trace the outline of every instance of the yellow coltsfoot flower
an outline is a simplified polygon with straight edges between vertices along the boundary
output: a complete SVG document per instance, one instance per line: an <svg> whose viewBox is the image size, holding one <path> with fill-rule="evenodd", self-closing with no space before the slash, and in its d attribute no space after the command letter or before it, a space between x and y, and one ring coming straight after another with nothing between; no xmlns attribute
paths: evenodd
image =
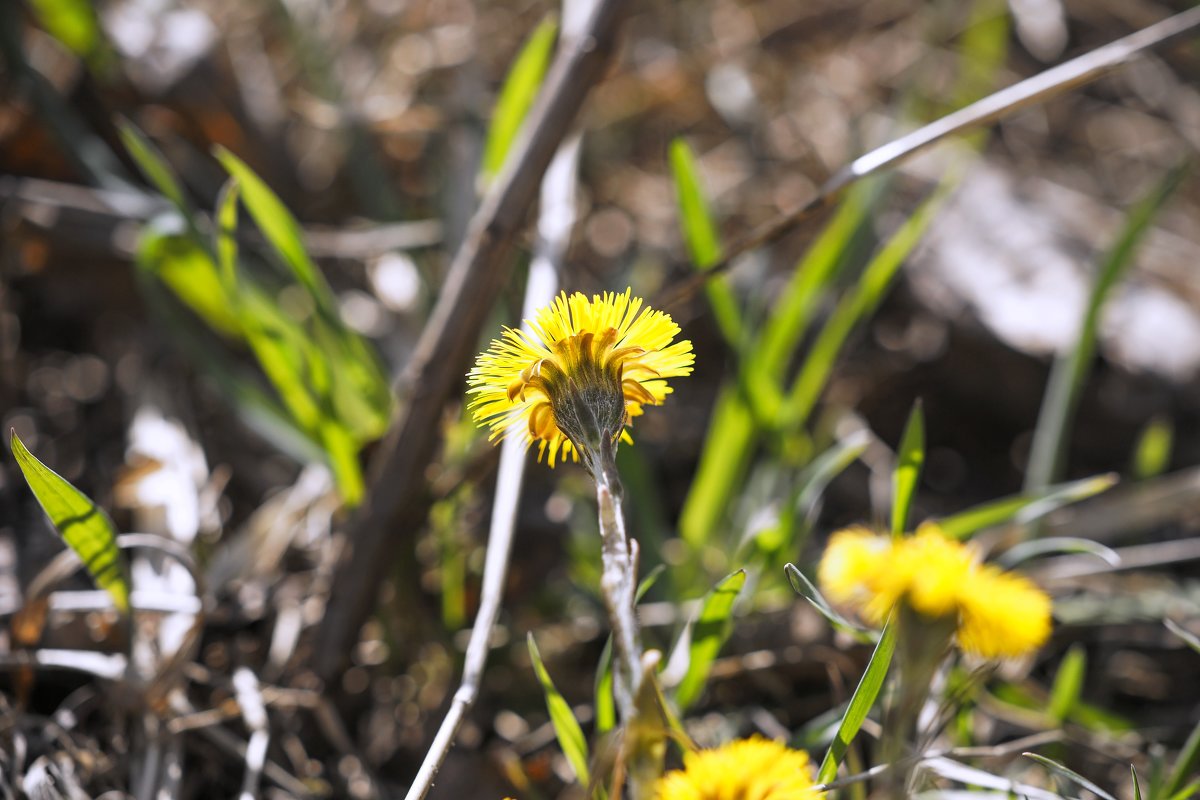
<svg viewBox="0 0 1200 800"><path fill-rule="evenodd" d="M671 342L680 331L669 315L648 308L627 289L623 294L606 293L589 298L578 292L568 297L565 291L527 323L531 332L507 328L476 361L468 376L474 420L490 427L492 440L513 434L538 445L539 460L547 453L551 468L561 456L583 457L586 465L594 471L593 459L601 450L612 450L618 438L630 441L625 428L648 405L659 405L671 391L666 379L691 374L694 357L690 341Z"/></svg>
<svg viewBox="0 0 1200 800"><path fill-rule="evenodd" d="M935 525L925 524L912 536L898 539L877 535L861 527L835 532L818 567L818 582L831 601L855 608L866 621L879 625L898 603L926 620L953 621L959 645L964 651L987 658L1018 657L1034 651L1046 641L1051 629L1051 599L1027 578L981 563L973 548L945 536Z"/></svg>
<svg viewBox="0 0 1200 800"><path fill-rule="evenodd" d="M748 739L734 741L713 749L685 753L683 769L668 772L658 782L654 800L816 800L824 795L818 790L810 760L805 752L790 749L778 742L756 736Z"/></svg>

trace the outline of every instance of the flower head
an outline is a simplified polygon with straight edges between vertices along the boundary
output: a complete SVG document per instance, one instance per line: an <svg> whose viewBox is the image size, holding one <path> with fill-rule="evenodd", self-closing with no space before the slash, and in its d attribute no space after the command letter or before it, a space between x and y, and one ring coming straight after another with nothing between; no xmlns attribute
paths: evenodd
<svg viewBox="0 0 1200 800"><path fill-rule="evenodd" d="M492 439L513 434L538 445L539 460L549 451L548 462L553 467L559 457L584 455L586 462L601 446L614 445L618 438L629 439L625 429L632 418L641 414L643 405L660 405L671 390L665 379L691 374L694 358L690 341L671 342L680 330L668 314L647 308L627 289L624 294L606 293L589 298L578 292L568 297L564 292L528 322L529 332L509 328L480 355L468 376L474 419L490 427Z"/></svg>
<svg viewBox="0 0 1200 800"><path fill-rule="evenodd" d="M1020 656L1037 649L1048 638L1051 626L1051 599L1028 579L980 562L972 548L946 537L935 525L923 525L914 536L896 540L874 534L863 528L852 528L833 534L818 569L818 581L831 600L854 607L868 621L879 625L895 605L902 604L921 617L933 620L954 619L959 645L964 651L989 658Z"/></svg>
<svg viewBox="0 0 1200 800"><path fill-rule="evenodd" d="M684 755L684 768L666 773L658 782L654 800L795 800L816 800L823 795L816 787L812 766L806 753L790 749L780 743L757 737L735 741L714 749L691 752Z"/></svg>

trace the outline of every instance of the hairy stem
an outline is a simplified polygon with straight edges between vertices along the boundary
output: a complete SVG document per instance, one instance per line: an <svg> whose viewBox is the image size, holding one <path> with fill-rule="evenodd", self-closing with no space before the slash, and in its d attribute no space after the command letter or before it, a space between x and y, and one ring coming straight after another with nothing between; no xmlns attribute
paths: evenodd
<svg viewBox="0 0 1200 800"><path fill-rule="evenodd" d="M615 443L602 443L595 454L592 471L596 484L602 551L601 593L610 619L615 643L614 676L614 692L621 720L627 724L636 716L636 698L640 686L642 653L635 608L637 569L635 549L627 537L621 504L622 488L615 464Z"/></svg>

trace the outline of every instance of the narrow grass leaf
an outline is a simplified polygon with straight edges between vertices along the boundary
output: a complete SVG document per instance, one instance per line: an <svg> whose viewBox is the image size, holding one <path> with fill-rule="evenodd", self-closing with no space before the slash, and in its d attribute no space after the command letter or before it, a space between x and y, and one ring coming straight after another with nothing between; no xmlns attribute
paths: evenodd
<svg viewBox="0 0 1200 800"><path fill-rule="evenodd" d="M784 428L795 428L804 424L825 386L842 347L852 332L875 311L890 288L902 264L920 240L947 194L949 185L948 181L907 220L869 262L857 283L842 298L832 315L823 327L805 360L784 404L782 411Z"/></svg>
<svg viewBox="0 0 1200 800"><path fill-rule="evenodd" d="M907 421L901 439L897 456L897 463L893 476L893 502L891 520L891 531L894 538L902 536L906 528L912 503L916 492L925 458L925 442L924 419L921 404L919 400L914 404Z"/></svg>
<svg viewBox="0 0 1200 800"><path fill-rule="evenodd" d="M702 692L715 658L732 631L732 614L735 601L746 580L745 570L738 570L720 581L704 598L699 615L693 627L689 653L688 667L675 693L675 700L681 710L685 709L698 699Z"/></svg>
<svg viewBox="0 0 1200 800"><path fill-rule="evenodd" d="M304 245L300 225L276 194L269 187L249 166L228 150L218 146L216 156L229 174L240 183L241 197L247 210L283 263L309 292L321 310L331 316L336 313L332 292L323 276L309 256Z"/></svg>
<svg viewBox="0 0 1200 800"><path fill-rule="evenodd" d="M723 387L716 403L699 462L681 513L679 526L682 538L696 551L708 543L716 533L749 462L760 430L756 418L774 420L782 401L781 382L784 372L812 319L822 293L834 279L855 236L864 223L878 193L878 182L870 181L853 186L831 220L797 266L757 340L744 348L745 356L736 385Z"/></svg>
<svg viewBox="0 0 1200 800"><path fill-rule="evenodd" d="M1200 723L1196 724L1186 740L1163 786L1163 795L1170 797L1174 797L1180 794L1189 778L1196 774L1197 769L1200 765Z"/></svg>
<svg viewBox="0 0 1200 800"><path fill-rule="evenodd" d="M937 524L946 535L954 538L965 539L981 530L1014 520L1027 524L1057 509L1100 493L1115 485L1118 479L1114 472L1050 487L1043 491L1030 494L1019 494L987 502L937 520Z"/></svg>
<svg viewBox="0 0 1200 800"><path fill-rule="evenodd" d="M1047 712L1055 724L1060 726L1069 716L1080 698L1086 673L1086 653L1080 645L1076 644L1071 647L1058 666L1051 688Z"/></svg>
<svg viewBox="0 0 1200 800"><path fill-rule="evenodd" d="M885 627L862 677L852 697L835 736L820 765L817 778L819 783L828 783L835 778L840 764L878 697L884 682L894 653L896 640L895 625L889 620Z"/></svg>
<svg viewBox="0 0 1200 800"><path fill-rule="evenodd" d="M94 7L90 0L29 0L29 7L41 26L52 36L78 56L86 58L95 51L101 40L100 31Z"/></svg>
<svg viewBox="0 0 1200 800"><path fill-rule="evenodd" d="M97 585L109 592L117 608L124 614L129 611L129 581L116 540L117 536L114 525L102 509L65 479L39 461L25 446L13 429L10 433L10 446L25 479L39 503L63 538L76 554Z"/></svg>
<svg viewBox="0 0 1200 800"><path fill-rule="evenodd" d="M1086 554L1095 556L1113 568L1120 566L1120 556L1112 549L1092 540L1074 537L1050 537L1045 539L1028 540L1015 545L996 559L996 563L1005 569L1012 569L1030 560L1051 554Z"/></svg>
<svg viewBox="0 0 1200 800"><path fill-rule="evenodd" d="M1193 800L1200 795L1200 778L1194 780L1175 793L1167 797L1166 800Z"/></svg>
<svg viewBox="0 0 1200 800"><path fill-rule="evenodd" d="M801 518L811 523L817 511L819 501L830 482L844 471L865 452L871 441L871 436L866 430L854 432L839 441L814 459L802 473L798 481L798 491L794 495L794 505Z"/></svg>
<svg viewBox="0 0 1200 800"><path fill-rule="evenodd" d="M1138 439L1133 455L1132 474L1136 480L1143 480L1158 476L1167 470L1173 448L1174 428L1172 421L1164 417L1156 417L1147 424Z"/></svg>
<svg viewBox="0 0 1200 800"><path fill-rule="evenodd" d="M1056 773L1085 789L1092 792L1104 800L1117 800L1114 796L1102 789L1094 783L1058 762L1040 755L1025 751L1023 755L1040 763Z"/></svg>
<svg viewBox="0 0 1200 800"><path fill-rule="evenodd" d="M541 22L528 39L513 63L498 96L484 146L481 169L484 180L489 181L499 173L524 120L535 99L550 62L558 29L554 19L546 19Z"/></svg>
<svg viewBox="0 0 1200 800"><path fill-rule="evenodd" d="M596 671L594 686L595 725L597 733L604 733L614 728L616 724L616 717L615 700L613 691L612 654L612 639L611 634L606 640Z"/></svg>
<svg viewBox="0 0 1200 800"><path fill-rule="evenodd" d="M193 227L195 227L195 215L194 210L186 198L183 188L166 159L142 132L128 120L122 118L117 121L118 134L125 148L149 182L179 210Z"/></svg>
<svg viewBox="0 0 1200 800"><path fill-rule="evenodd" d="M541 658L532 633L528 633L526 638L531 661L545 697L548 712L560 746L580 783L586 786L589 782L588 759L588 749L583 732L570 707L556 688Z"/></svg>
<svg viewBox="0 0 1200 800"><path fill-rule="evenodd" d="M854 623L839 614L828 602L813 583L794 565L790 563L785 565L785 573L793 589L805 599L836 628L851 634L862 641L873 641L878 634Z"/></svg>
<svg viewBox="0 0 1200 800"><path fill-rule="evenodd" d="M1200 655L1200 638L1183 627L1170 618L1164 618L1164 625L1196 652Z"/></svg>
<svg viewBox="0 0 1200 800"><path fill-rule="evenodd" d="M1098 326L1102 309L1112 289L1131 267L1140 242L1167 201L1181 182L1187 170L1181 167L1170 171L1129 213L1114 245L1101 264L1090 292L1074 345L1070 351L1056 359L1048 383L1034 434L1025 482L1026 491L1037 491L1049 485L1061 474L1071 425L1082 388L1090 371L1096 348Z"/></svg>
<svg viewBox="0 0 1200 800"><path fill-rule="evenodd" d="M1131 778L1134 795L1134 800L1143 800L1139 779L1136 770L1132 764L1130 766Z"/></svg>
<svg viewBox="0 0 1200 800"><path fill-rule="evenodd" d="M228 297L211 255L192 235L184 232L177 215L159 216L143 227L135 253L135 261L139 268L161 281L189 308L212 329L229 339L237 341L243 337L241 322Z"/></svg>
<svg viewBox="0 0 1200 800"><path fill-rule="evenodd" d="M675 186L680 223L685 244L694 267L702 271L719 261L722 250L718 228L705 195L692 150L682 139L674 139L669 146L669 159ZM745 332L736 297L725 278L717 278L706 283L706 292L716 322L727 343L736 351L744 341Z"/></svg>

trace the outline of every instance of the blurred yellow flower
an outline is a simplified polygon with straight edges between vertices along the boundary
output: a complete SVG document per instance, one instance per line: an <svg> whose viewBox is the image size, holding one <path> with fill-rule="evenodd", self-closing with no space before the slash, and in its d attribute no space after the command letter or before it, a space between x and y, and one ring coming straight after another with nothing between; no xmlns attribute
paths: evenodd
<svg viewBox="0 0 1200 800"><path fill-rule="evenodd" d="M578 292L568 297L565 291L527 323L531 333L509 328L480 355L468 376L474 419L490 428L492 440L513 434L538 445L539 460L549 451L548 462L553 468L558 458L570 455L578 461L581 448L585 459L603 443L613 444L618 437L630 441L624 427L648 405L660 405L671 390L665 379L691 374L694 357L690 340L671 343L680 330L668 314L647 308L627 289L623 294L607 293L589 298Z"/></svg>
<svg viewBox="0 0 1200 800"><path fill-rule="evenodd" d="M879 625L899 602L925 618L942 619L952 615L956 618L958 644L964 651L988 658L1015 657L1034 651L1047 640L1051 627L1051 599L1028 579L979 562L972 548L944 536L937 526L926 524L910 537L899 539L876 535L863 528L850 528L833 534L818 569L818 581L830 600L856 608L865 620Z"/></svg>
<svg viewBox="0 0 1200 800"><path fill-rule="evenodd" d="M658 782L654 800L815 800L824 794L817 790L812 766L806 753L790 749L780 743L755 736L751 738L732 742L717 748L687 753L684 757L684 769L667 772Z"/></svg>

